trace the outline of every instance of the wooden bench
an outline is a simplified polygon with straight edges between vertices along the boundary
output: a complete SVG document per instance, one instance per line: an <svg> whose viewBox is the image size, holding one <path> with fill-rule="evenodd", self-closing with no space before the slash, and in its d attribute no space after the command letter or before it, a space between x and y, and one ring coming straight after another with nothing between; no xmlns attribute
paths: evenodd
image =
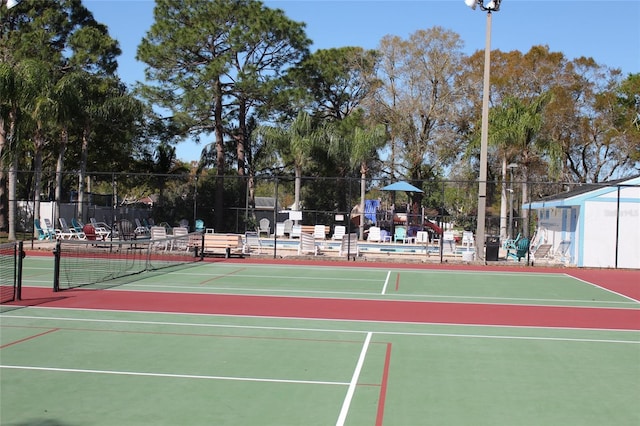
<svg viewBox="0 0 640 426"><path fill-rule="evenodd" d="M291 238L300 238L300 234L308 234L313 236L315 232L315 225L293 225L291 233ZM330 226L326 225L324 226L325 232L325 236L330 233Z"/></svg>
<svg viewBox="0 0 640 426"><path fill-rule="evenodd" d="M207 233L204 236L204 241L203 254L224 254L226 259L235 254L242 257L243 253L243 245L242 236L238 234Z"/></svg>
<svg viewBox="0 0 640 426"><path fill-rule="evenodd" d="M314 235L315 231L315 226L317 225L302 225L301 227L302 233L313 235ZM324 227L325 233L324 231L325 237L330 233L330 226L326 225Z"/></svg>

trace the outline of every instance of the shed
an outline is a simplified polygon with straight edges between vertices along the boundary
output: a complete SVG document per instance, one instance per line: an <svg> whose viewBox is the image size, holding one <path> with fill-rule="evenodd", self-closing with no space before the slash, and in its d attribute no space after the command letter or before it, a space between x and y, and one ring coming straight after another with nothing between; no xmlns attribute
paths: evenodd
<svg viewBox="0 0 640 426"><path fill-rule="evenodd" d="M551 244L550 257L557 261L582 267L621 268L640 269L640 175L603 184L585 184L577 188L524 205L523 208L537 211L538 220L536 233L532 241L533 250L539 244Z"/></svg>
<svg viewBox="0 0 640 426"><path fill-rule="evenodd" d="M279 205L274 197L255 197L255 207L254 212L256 220L259 221L264 218L268 219L272 223L274 219L274 213L278 219L275 221L283 221L289 217L288 211L284 213L279 210Z"/></svg>

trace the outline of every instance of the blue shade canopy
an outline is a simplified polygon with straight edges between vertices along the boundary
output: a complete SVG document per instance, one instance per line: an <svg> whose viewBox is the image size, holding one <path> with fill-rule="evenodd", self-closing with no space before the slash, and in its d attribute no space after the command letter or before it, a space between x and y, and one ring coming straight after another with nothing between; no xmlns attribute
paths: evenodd
<svg viewBox="0 0 640 426"><path fill-rule="evenodd" d="M382 188L382 190L387 191L398 191L413 192L417 192L421 193L424 192L420 189L416 187L405 181L399 181L394 183L393 183Z"/></svg>

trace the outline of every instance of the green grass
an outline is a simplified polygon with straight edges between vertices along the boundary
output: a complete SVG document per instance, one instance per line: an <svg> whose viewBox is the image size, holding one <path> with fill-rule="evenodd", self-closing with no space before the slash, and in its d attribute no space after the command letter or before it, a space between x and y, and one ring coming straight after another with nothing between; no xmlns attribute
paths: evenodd
<svg viewBox="0 0 640 426"><path fill-rule="evenodd" d="M16 236L17 240L25 241L29 241L33 239L33 234L30 232L16 232ZM8 232L1 232L0 230L0 244L3 243L9 242L8 236Z"/></svg>

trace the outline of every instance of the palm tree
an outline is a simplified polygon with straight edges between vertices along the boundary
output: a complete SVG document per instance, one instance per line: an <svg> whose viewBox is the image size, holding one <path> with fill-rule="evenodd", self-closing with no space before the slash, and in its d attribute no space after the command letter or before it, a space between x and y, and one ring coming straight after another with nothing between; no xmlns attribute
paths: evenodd
<svg viewBox="0 0 640 426"><path fill-rule="evenodd" d="M535 98L531 102L513 97L506 98L500 107L494 110L491 119L489 143L500 148L502 167L501 220L500 227L501 237L506 236L506 209L507 203L506 186L507 165L509 160L514 160L522 170L522 203L528 202L528 185L529 171L532 164L538 161L542 152L548 148L545 143L537 138L543 123L543 109L551 99L551 94L548 92ZM528 212L526 210L522 212L523 221L526 222Z"/></svg>
<svg viewBox="0 0 640 426"><path fill-rule="evenodd" d="M258 128L256 132L267 144L271 143L277 145L280 156L284 159L288 159L293 167L295 179L294 184L294 205L293 210L300 210L300 204L301 180L304 168L307 167L312 160L312 149L328 138L328 132L326 126L316 126L312 118L308 113L301 111L293 122L286 128L271 127L267 126Z"/></svg>
<svg viewBox="0 0 640 426"><path fill-rule="evenodd" d="M45 63L35 60L25 60L14 64L0 63L0 122L2 130L0 134L0 165L8 162L8 203L7 208L8 230L8 237L11 241L16 239L16 212L17 208L16 199L17 192L16 188L17 182L18 161L21 156L23 142L18 137L18 128L22 129L22 133L30 132L27 120L19 120L19 117L29 118L29 113L34 114L38 100L42 101L42 81L46 80L48 73ZM39 210L34 210L34 218L39 217Z"/></svg>
<svg viewBox="0 0 640 426"><path fill-rule="evenodd" d="M94 129L101 125L108 129L114 134L124 131L124 127L131 124L141 111L141 103L132 96L126 92L126 88L120 80L116 78L94 75L86 73L78 80L82 82L82 92L79 98L81 102L78 111L76 112L81 130L80 164L78 178L78 204L81 210L85 196L85 181L89 152L89 146L95 135ZM78 213L82 216L82 210ZM114 121L114 117L119 118Z"/></svg>
<svg viewBox="0 0 640 426"><path fill-rule="evenodd" d="M56 120L59 126L59 144L56 164L55 207L55 216L59 217L59 203L62 198L62 184L64 168L64 160L69 141L69 129L74 118L79 112L78 108L81 104L81 99L84 91L85 81L84 82L85 72L72 72L65 75L58 81L53 89L53 96L55 104L55 112ZM83 217L82 204L80 204L77 212L78 216Z"/></svg>
<svg viewBox="0 0 640 426"><path fill-rule="evenodd" d="M19 91L17 84L16 70L6 62L0 62L0 183L4 182L5 178L4 171L8 169L8 193L4 194L4 185L0 184L0 228L8 226L10 240L16 240L15 227L15 199L17 164L19 155L16 145L16 124L19 107L18 105ZM10 167L5 167L6 163Z"/></svg>
<svg viewBox="0 0 640 426"><path fill-rule="evenodd" d="M350 164L352 168L359 168L360 176L360 214L359 233L361 240L364 235L364 215L366 192L366 177L369 170L369 165L377 150L383 146L387 139L387 133L384 125L380 124L369 128L365 128L358 126L354 127L350 135L344 138L338 137L332 137L332 142L330 146L330 153L336 156L345 157L350 159Z"/></svg>
<svg viewBox="0 0 640 426"><path fill-rule="evenodd" d="M168 175L177 174L185 174L189 172L189 168L178 161L175 147L172 146L165 142L161 142L156 149L155 156L155 161L153 165L153 172L156 177L156 185L159 193L158 196L159 197L158 204L161 209L164 205L164 195L167 178Z"/></svg>

